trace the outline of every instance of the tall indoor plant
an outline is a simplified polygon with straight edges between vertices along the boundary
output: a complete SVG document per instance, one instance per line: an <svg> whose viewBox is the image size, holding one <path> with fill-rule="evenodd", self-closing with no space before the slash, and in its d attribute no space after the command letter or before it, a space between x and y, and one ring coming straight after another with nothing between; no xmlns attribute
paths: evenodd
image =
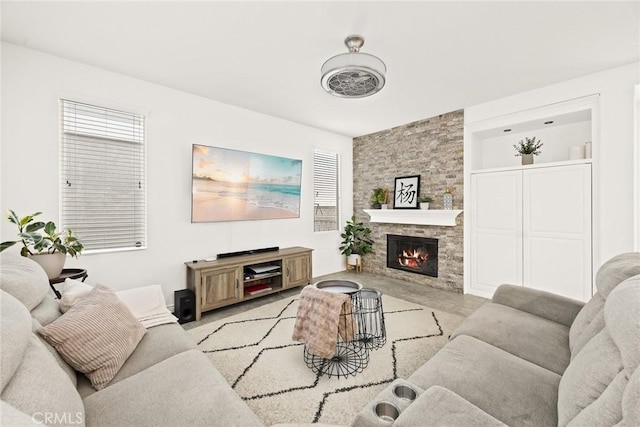
<svg viewBox="0 0 640 427"><path fill-rule="evenodd" d="M374 241L370 238L371 230L362 223L356 221L355 215L353 215L350 220L347 221L343 231L341 234L342 240L340 248L341 253L347 256L347 263L350 265L360 265L361 257L373 251L373 246Z"/></svg>
<svg viewBox="0 0 640 427"><path fill-rule="evenodd" d="M78 257L84 248L83 244L73 234L71 230L64 232L59 232L54 222L50 221L45 223L40 221L34 222L36 216L42 214L39 212L19 218L13 210L8 210L7 220L17 226L19 239L14 241L5 241L0 244L0 252L18 243L22 243L21 255L32 259L42 266L50 279L58 276L64 267L67 254L74 257Z"/></svg>

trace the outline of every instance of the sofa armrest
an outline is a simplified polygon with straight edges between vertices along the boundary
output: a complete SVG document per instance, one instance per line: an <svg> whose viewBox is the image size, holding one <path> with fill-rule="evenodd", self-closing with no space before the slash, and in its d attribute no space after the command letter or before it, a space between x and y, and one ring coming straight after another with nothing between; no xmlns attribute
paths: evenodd
<svg viewBox="0 0 640 427"><path fill-rule="evenodd" d="M462 397L446 388L439 386L432 386L422 394L403 412L393 425L398 427L422 425L429 426L473 426L502 427L506 425Z"/></svg>
<svg viewBox="0 0 640 427"><path fill-rule="evenodd" d="M493 296L492 302L508 306L570 327L578 313L585 304L582 302L551 293L520 286L510 285L505 284L498 287Z"/></svg>

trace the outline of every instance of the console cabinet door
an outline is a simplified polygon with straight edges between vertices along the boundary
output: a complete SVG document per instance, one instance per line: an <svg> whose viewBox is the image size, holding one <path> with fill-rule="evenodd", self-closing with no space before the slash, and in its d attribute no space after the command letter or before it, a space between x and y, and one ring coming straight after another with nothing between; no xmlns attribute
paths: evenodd
<svg viewBox="0 0 640 427"><path fill-rule="evenodd" d="M498 286L505 283L522 285L522 171L512 171L474 174L471 178L472 194L471 226L472 230L471 243L472 262L471 269L471 288L473 293L490 297Z"/></svg>
<svg viewBox="0 0 640 427"><path fill-rule="evenodd" d="M202 270L201 275L200 293L201 299L201 311L205 311L209 309L227 305L241 300L241 269L237 267L222 268L209 270Z"/></svg>
<svg viewBox="0 0 640 427"><path fill-rule="evenodd" d="M523 252L524 265L523 280L525 286L558 294L582 301L588 301L592 295L591 230L592 226L591 211L591 165L587 164L526 170L523 175L523 239L524 243Z"/></svg>
<svg viewBox="0 0 640 427"><path fill-rule="evenodd" d="M592 238L591 165L586 164L528 168L524 170L485 172L471 175L472 190L471 235L471 293L491 298L497 286L505 283L518 285L546 291L587 302L592 296Z"/></svg>
<svg viewBox="0 0 640 427"><path fill-rule="evenodd" d="M312 274L311 253L303 254L303 255L288 257L284 259L284 287L293 287L311 283Z"/></svg>

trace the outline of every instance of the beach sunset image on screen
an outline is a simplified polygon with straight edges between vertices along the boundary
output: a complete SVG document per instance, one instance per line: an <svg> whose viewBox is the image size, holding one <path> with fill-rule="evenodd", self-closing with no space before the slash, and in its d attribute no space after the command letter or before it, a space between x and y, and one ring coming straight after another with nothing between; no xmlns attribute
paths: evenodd
<svg viewBox="0 0 640 427"><path fill-rule="evenodd" d="M300 217L300 199L302 160L194 144L192 150L192 222L204 222L296 218Z"/></svg>

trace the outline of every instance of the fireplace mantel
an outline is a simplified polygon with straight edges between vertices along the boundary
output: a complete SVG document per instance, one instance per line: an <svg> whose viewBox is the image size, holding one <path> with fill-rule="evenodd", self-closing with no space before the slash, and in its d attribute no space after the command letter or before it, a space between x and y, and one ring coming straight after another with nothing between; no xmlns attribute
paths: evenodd
<svg viewBox="0 0 640 427"><path fill-rule="evenodd" d="M371 222L380 223L409 224L419 225L456 226L456 218L463 210L425 210L373 209L366 209L363 211L370 216Z"/></svg>

